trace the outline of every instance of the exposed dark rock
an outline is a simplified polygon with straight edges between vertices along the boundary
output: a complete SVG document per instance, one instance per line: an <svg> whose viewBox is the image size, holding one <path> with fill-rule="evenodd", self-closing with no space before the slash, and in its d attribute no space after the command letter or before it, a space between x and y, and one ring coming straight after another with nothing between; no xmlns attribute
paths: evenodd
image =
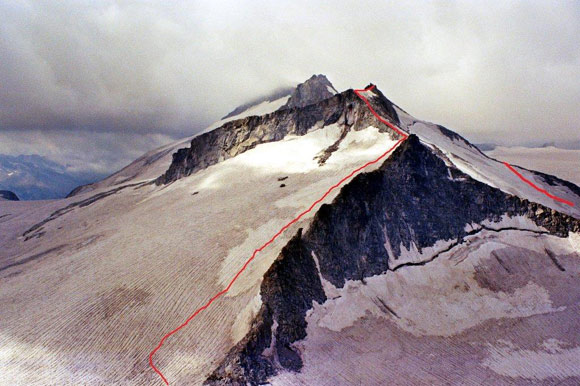
<svg viewBox="0 0 580 386"><path fill-rule="evenodd" d="M280 186L281 188L287 186L284 184L280 184Z"/></svg>
<svg viewBox="0 0 580 386"><path fill-rule="evenodd" d="M400 255L401 245L410 250L413 243L419 250L432 246L439 240L461 239L467 235L465 224L480 223L485 220L498 221L504 215L525 215L554 234L567 237L568 231L580 230L580 221L563 214L508 194L472 179L455 168L453 174L442 160L420 142L416 136L412 135L375 171L358 175L344 187L332 203L321 206L304 238L318 258L322 275L336 286L342 287L346 280L383 273L389 269L389 253L394 260Z"/></svg>
<svg viewBox="0 0 580 386"><path fill-rule="evenodd" d="M301 228L282 250L278 257L266 273L261 286L262 308L249 333L228 354L216 371L207 379L206 384L215 385L261 384L279 368L295 371L301 370L302 364L301 357L292 346L293 343L306 337L306 312L312 307L313 301L323 303L326 299L314 260L302 240ZM271 345L273 350L267 357L263 351ZM273 330L274 321L277 327Z"/></svg>
<svg viewBox="0 0 580 386"><path fill-rule="evenodd" d="M277 180L280 182L285 180L289 177L287 176L283 176L285 177L279 177Z"/></svg>
<svg viewBox="0 0 580 386"><path fill-rule="evenodd" d="M293 342L302 339L306 336L306 323L305 318L307 310L312 307L312 302L315 301L321 304L327 300L320 281L317 268L310 251L302 241L302 232L301 228L282 250L279 256L265 275L261 288L262 301L272 309L274 319L278 324L275 334L276 341L275 345L280 363L284 368L295 370L300 368L302 362L291 346Z"/></svg>
<svg viewBox="0 0 580 386"><path fill-rule="evenodd" d="M300 108L317 103L325 99L330 98L335 95L335 89L325 75L319 74L321 75L314 75L309 79L303 83L299 84L292 93L287 103L279 109Z"/></svg>
<svg viewBox="0 0 580 386"><path fill-rule="evenodd" d="M17 195L14 192L6 190L0 190L0 200L19 201L19 199Z"/></svg>
<svg viewBox="0 0 580 386"><path fill-rule="evenodd" d="M302 236L301 232L291 239L265 275L261 288L263 308L257 320L259 324L230 352L222 364L208 380L208 384L261 384L279 369L299 371L303 360L291 344L306 337L306 313L314 300L322 304L326 299L312 255L317 256L321 275L338 287L343 287L346 279L363 280L367 277L386 272L401 253L401 245L410 250L412 243L420 250L432 246L439 240L457 239L448 249L460 244L465 237L483 231L519 230L565 237L571 231L580 232L580 220L506 193L477 181L445 163L434 151L423 145L415 135L410 135L376 171L360 174L343 187L332 203L322 205L312 221L308 231ZM548 232L508 227L498 228L480 225L485 220L496 222L504 216L525 215ZM380 309L399 317L383 300L377 299ZM478 229L467 231L464 226L473 223L480 224ZM405 265L424 265L436 258L436 253L431 260L409 263ZM271 315L273 322L263 323L264 314ZM250 373L254 362L260 373ZM557 260L552 259L555 265L563 268ZM273 337L269 340L263 337L269 334Z"/></svg>
<svg viewBox="0 0 580 386"><path fill-rule="evenodd" d="M384 132L389 132L393 139L397 139L399 135L378 120L369 110L362 100L351 89L320 102L300 108L285 109L261 116L253 116L229 122L210 132L197 136L192 140L190 148L179 149L173 156L173 160L168 170L156 180L156 184L167 184L226 159L233 157L253 148L259 144L268 142L279 141L289 134L302 135L325 126L336 123L349 126L353 130L360 130L372 125ZM398 118L390 102L384 98L373 98L373 103L383 116L398 124Z"/></svg>

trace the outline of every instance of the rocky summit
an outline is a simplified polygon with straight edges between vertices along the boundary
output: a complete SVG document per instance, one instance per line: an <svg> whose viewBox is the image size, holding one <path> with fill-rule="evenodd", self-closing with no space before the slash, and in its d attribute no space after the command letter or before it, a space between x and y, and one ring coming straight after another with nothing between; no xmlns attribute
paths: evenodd
<svg viewBox="0 0 580 386"><path fill-rule="evenodd" d="M324 75L315 75L294 88L243 105L205 130L147 153L108 178L76 190L67 199L35 202L0 201L0 287L2 380L8 384L162 385L165 378L171 385L429 385L433 384L580 385L580 318L580 187L559 177L511 165L516 174L500 160L489 158L460 134L410 115L375 87L337 92Z"/></svg>
<svg viewBox="0 0 580 386"><path fill-rule="evenodd" d="M291 95L288 101L281 109L292 108L300 108L317 103L332 96L337 93L333 86L325 75L319 74L321 75L314 75L306 81L298 85Z"/></svg>

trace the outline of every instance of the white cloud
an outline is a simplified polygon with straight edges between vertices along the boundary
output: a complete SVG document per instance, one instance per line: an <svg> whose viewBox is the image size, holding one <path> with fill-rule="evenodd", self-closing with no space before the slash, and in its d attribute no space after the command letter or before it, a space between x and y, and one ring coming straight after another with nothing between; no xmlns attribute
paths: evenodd
<svg viewBox="0 0 580 386"><path fill-rule="evenodd" d="M126 151L125 163L146 144L154 146L151 136L160 135L167 139L190 135L247 100L278 87L301 82L314 73L325 73L338 89L363 86L372 81L396 103L418 117L446 125L476 141L516 142L578 139L580 87L580 52L577 48L580 31L580 7L577 2L432 2L340 1L315 3L303 0L291 1L96 1L65 0L59 1L7 1L0 3L0 133L16 142L41 143L38 133L60 146L56 138L67 133L78 139L116 136L114 151ZM73 155L75 148L54 150ZM95 154L113 150L93 148ZM121 140L136 142L118 146Z"/></svg>

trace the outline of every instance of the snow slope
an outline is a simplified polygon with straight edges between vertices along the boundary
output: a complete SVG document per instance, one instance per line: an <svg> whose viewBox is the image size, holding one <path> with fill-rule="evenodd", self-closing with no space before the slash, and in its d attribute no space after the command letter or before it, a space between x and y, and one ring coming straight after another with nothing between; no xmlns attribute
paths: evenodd
<svg viewBox="0 0 580 386"><path fill-rule="evenodd" d="M279 141L265 143L164 186L145 184L166 171L174 151L190 142L191 137L152 151L114 175L68 199L48 202L0 202L0 366L5 384L163 385L148 365L148 354L165 334L175 328L228 284L256 247L264 243L350 171L378 157L395 144L390 133L373 126L344 132L343 124L315 122L315 129L302 136L288 135ZM329 300L308 310L308 337L296 344L305 358L302 372L282 372L272 379L273 384L380 384L389 379L399 384L474 383L485 377L508 384L519 377L531 382L550 382L562 374L580 377L579 367L568 364L580 345L577 333L577 286L579 236L572 233L566 238L545 234L545 230L531 225L527 218L509 218L492 225L527 228L486 230L466 237L467 241L447 251L452 242L443 239L431 248L403 250L399 263L383 274L348 282L341 290L325 281L324 288ZM308 229L316 209L297 222L258 255L225 296L218 299L183 330L168 339L154 360L172 384L202 384L237 342L246 335L262 303L260 288L265 273L298 228ZM576 208L562 206L528 188L499 162L486 157L475 148L431 124L416 120L398 109L403 128L419 137L466 173L503 190L579 217ZM522 173L554 193L579 203L579 198L563 186L549 186L535 174L522 169ZM558 353L566 369L544 365L549 351ZM275 111L285 100L255 106L250 114ZM323 165L319 164L320 154L339 143ZM334 190L322 203L331 203L340 191ZM530 334L547 348L537 348ZM466 229L476 229L482 224L465 224ZM501 342L493 333L512 339ZM364 171L369 172L381 166L379 162ZM522 357L533 364L521 367ZM355 235L359 224L350 224Z"/></svg>
<svg viewBox="0 0 580 386"><path fill-rule="evenodd" d="M0 219L0 228L14 230L1 253L0 262L13 265L1 271L0 307L3 320L0 339L3 380L13 384L42 385L48 380L57 384L158 384L160 380L147 364L148 353L164 334L183 322L187 316L221 289L234 275L257 244L264 242L351 170L378 156L394 144L387 134L370 127L362 131L349 133L324 166L319 166L314 157L337 140L341 132L335 124L298 137L290 136L279 142L267 143L166 186L129 187L84 207L79 207L43 225L39 236L26 240L16 237L57 209L21 204L17 206L0 203L0 214L10 213L6 220ZM310 216L306 216L261 253L228 294L185 330L168 341L155 359L174 384L198 384L239 337L248 329L261 279L280 249L299 226L306 227ZM87 193L59 202L60 206L85 197ZM335 192L324 201L333 200Z"/></svg>
<svg viewBox="0 0 580 386"><path fill-rule="evenodd" d="M539 187L546 190L554 195L575 203L575 207L554 200L541 193L522 181L500 161L488 157L466 141L457 135L448 135L438 125L416 119L401 109L395 106L402 125L409 133L417 134L423 142L430 144L441 150L446 157L459 169L473 178L508 193L522 197L559 211L576 217L580 217L580 197L565 186L559 184L555 185L550 185L540 176L533 172L514 165L516 169L526 178Z"/></svg>

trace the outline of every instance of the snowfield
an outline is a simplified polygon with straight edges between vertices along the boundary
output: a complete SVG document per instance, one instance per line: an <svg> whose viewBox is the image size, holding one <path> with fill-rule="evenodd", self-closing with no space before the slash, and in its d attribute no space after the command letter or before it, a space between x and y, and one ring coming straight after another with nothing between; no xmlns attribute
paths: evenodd
<svg viewBox="0 0 580 386"><path fill-rule="evenodd" d="M388 132L372 125L357 131L337 123L325 125L320 120L303 136L288 135L279 141L262 144L162 187L150 183L168 168L175 150L187 146L193 136L150 152L107 179L80 190L79 194L63 200L27 202L0 201L0 364L2 383L13 385L163 385L161 378L149 367L148 356L163 337L224 288L256 250L351 171L379 157L397 143ZM340 289L321 277L327 300L307 312L307 337L295 344L305 364L300 372L281 371L271 380L274 385L414 384L479 384L483 382L526 385L580 380L580 368L575 360L579 351L580 233L570 233L567 238L551 235L528 218L504 216L501 221L464 224L471 233L460 243L452 237L420 250L413 244L395 257L392 245L384 244L390 270L361 280L350 280ZM264 275L298 228L308 228L318 206L277 238L256 257L230 289L184 328L169 338L154 357L155 364L174 385L200 385L216 369L233 346L247 334L261 306L260 286ZM517 169L527 178L556 195L576 203L573 207L554 201L525 184L505 166L433 124L417 120L396 107L403 131L415 134L440 157L475 179L580 219L580 198L567 185L550 185L530 170ZM287 102L287 97L271 102L265 102L207 128L207 132L232 119L275 111ZM340 140L339 144L322 166L318 161ZM341 189L334 189L321 204L332 202ZM377 169L382 161L365 168L364 173ZM364 94L370 99L378 97L370 90Z"/></svg>
<svg viewBox="0 0 580 386"><path fill-rule="evenodd" d="M40 236L24 241L19 235L60 207L110 189L106 187L43 206L37 203L0 203L1 229L13 229L3 242L0 261L16 263L34 257L28 262L2 271L2 288L0 299L3 320L0 339L3 380L13 384L43 384L47 378L58 384L96 383L157 384L160 380L147 363L148 355L164 334L182 323L192 312L225 287L252 252L353 169L377 157L396 143L373 127L348 134L334 154L320 167L314 157L337 140L340 132L334 124L299 137L290 136L279 142L267 143L166 186L129 187L83 208L77 208L45 224ZM156 356L156 364L176 384L189 384L194 380L202 380L232 345L245 334L259 304L259 287L262 277L282 247L299 227L306 227L313 211L279 237L275 242L258 255L227 295L216 302L183 331L170 338ZM329 203L336 194L336 190L324 200Z"/></svg>

